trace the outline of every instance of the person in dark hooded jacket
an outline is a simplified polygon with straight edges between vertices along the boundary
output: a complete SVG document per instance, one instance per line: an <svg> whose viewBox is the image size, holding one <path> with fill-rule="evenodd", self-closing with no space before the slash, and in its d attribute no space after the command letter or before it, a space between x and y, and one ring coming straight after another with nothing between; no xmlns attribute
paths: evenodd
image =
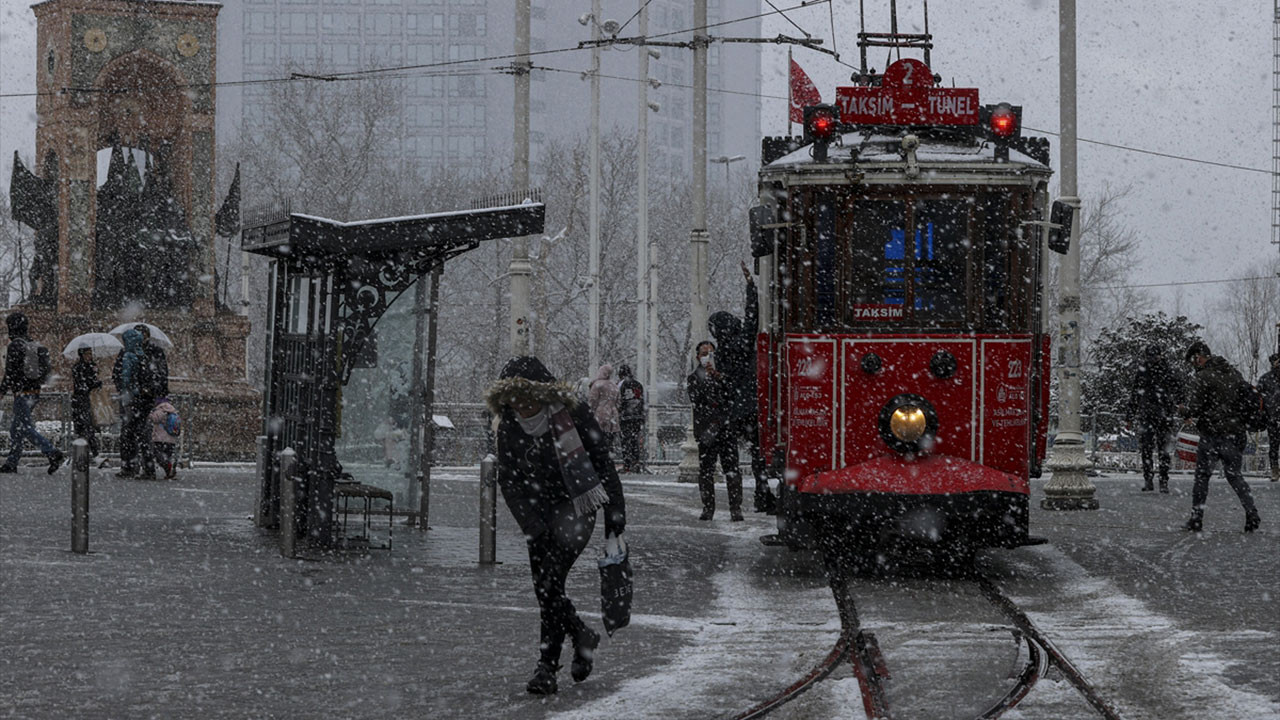
<svg viewBox="0 0 1280 720"><path fill-rule="evenodd" d="M601 637L580 618L564 590L567 575L593 533L597 509L603 508L607 536L620 537L625 528L626 514L622 487L601 429L587 406L579 402L571 386L559 382L536 357L524 356L509 359L496 382L486 391L486 404L495 417L498 484L508 508L526 536L534 587L541 615L540 658L526 689L532 694L545 695L557 692L556 676L563 642L567 634L575 650L570 673L576 682L584 681L592 670L594 653Z"/></svg>
<svg viewBox="0 0 1280 720"><path fill-rule="evenodd" d="M154 478L155 467L151 444L151 431L148 416L154 406L153 383L141 332L131 327L121 335L124 347L119 386L122 407L120 449L123 468L117 473L117 477L133 477L139 474L147 478Z"/></svg>
<svg viewBox="0 0 1280 720"><path fill-rule="evenodd" d="M1197 533L1202 530L1203 510L1207 497L1209 480L1217 463L1221 461L1226 480L1236 493L1245 511L1244 532L1252 532L1260 526L1260 519L1248 485L1244 480L1241 472L1245 429L1238 407L1239 388L1244 382L1240 373L1223 358L1212 354L1205 342L1197 341L1187 350L1186 359L1195 367L1195 374L1187 394L1187 405L1180 407L1184 418L1194 418L1199 435L1197 448L1195 478L1192 496L1192 515L1183 528Z"/></svg>
<svg viewBox="0 0 1280 720"><path fill-rule="evenodd" d="M0 473L16 473L22 454L24 441L30 439L49 460L48 473L53 474L61 467L65 458L64 454L50 443L38 430L32 417L33 410L38 402L49 364L48 351L34 342L29 336L29 321L23 312L12 312L6 318L9 340L3 379L0 383L0 397L9 392L15 393L10 430L10 449L6 460L0 467ZM36 372L29 368L28 352L39 358L38 362L44 368L44 372Z"/></svg>
<svg viewBox="0 0 1280 720"><path fill-rule="evenodd" d="M1159 491L1167 494L1171 460L1170 443L1174 432L1173 422L1181 395L1177 379L1158 346L1150 345L1144 349L1143 356L1134 378L1129 405L1129 422L1135 426L1139 436L1139 452L1142 464L1144 482L1143 491L1154 491L1153 453L1159 456Z"/></svg>
<svg viewBox="0 0 1280 720"><path fill-rule="evenodd" d="M1268 456L1271 482L1280 481L1280 425L1280 353L1274 353L1269 358L1270 370L1258 379L1257 388L1263 399L1267 418Z"/></svg>
<svg viewBox="0 0 1280 720"><path fill-rule="evenodd" d="M756 333L758 326L758 295L752 276L745 263L741 263L741 268L746 281L745 311L743 320L726 311L715 312L708 320L708 328L717 345L715 352L717 369L723 377L724 399L728 417L725 427L735 443L740 437L748 442L752 470L755 481L754 508L756 512L773 512L776 504L764 474L765 463L760 451L756 369Z"/></svg>

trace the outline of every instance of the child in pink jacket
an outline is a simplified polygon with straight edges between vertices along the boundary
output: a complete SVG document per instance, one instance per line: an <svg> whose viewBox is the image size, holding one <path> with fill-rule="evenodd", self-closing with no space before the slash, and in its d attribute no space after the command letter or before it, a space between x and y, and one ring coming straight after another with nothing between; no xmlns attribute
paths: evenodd
<svg viewBox="0 0 1280 720"><path fill-rule="evenodd" d="M153 450L158 466L164 469L164 480L176 478L175 447L181 432L181 422L175 408L165 396L157 399L156 404L148 418L152 427L152 438Z"/></svg>

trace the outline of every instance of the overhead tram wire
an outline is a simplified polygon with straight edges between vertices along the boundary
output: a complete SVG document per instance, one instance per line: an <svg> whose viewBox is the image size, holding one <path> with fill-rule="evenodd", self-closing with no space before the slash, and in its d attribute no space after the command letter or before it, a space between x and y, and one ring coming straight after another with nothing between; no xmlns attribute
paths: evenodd
<svg viewBox="0 0 1280 720"><path fill-rule="evenodd" d="M760 98L766 99L787 100L787 96L765 94L719 88L707 87L708 91L716 93ZM533 65L530 70L537 70L577 75L582 75L582 70ZM642 82L639 78L599 73L600 78L626 81L636 83ZM663 82L662 85L672 87L686 89L692 89L693 85L673 82Z"/></svg>
<svg viewBox="0 0 1280 720"><path fill-rule="evenodd" d="M652 0L646 0L643 6L641 7L621 25L615 35L623 30L651 4Z"/></svg>
<svg viewBox="0 0 1280 720"><path fill-rule="evenodd" d="M1270 275L1210 280L1173 282L1109 286L1087 286L1081 289L1096 290L1114 290L1148 288L1230 283L1260 280L1276 280L1277 276Z"/></svg>
<svg viewBox="0 0 1280 720"><path fill-rule="evenodd" d="M1225 168L1272 175L1277 174L1273 171L1259 168L1192 157L1133 147L1101 141L1082 138L1077 138L1079 142L1091 144L1132 152ZM1023 125L1024 129L1049 135L1060 136L1059 132L1040 129Z"/></svg>
<svg viewBox="0 0 1280 720"><path fill-rule="evenodd" d="M811 34L798 24L783 11L777 8L777 6L770 0L764 0L768 5L775 10L788 22L799 31L808 39L812 38ZM828 2L828 7L831 7L832 3Z"/></svg>

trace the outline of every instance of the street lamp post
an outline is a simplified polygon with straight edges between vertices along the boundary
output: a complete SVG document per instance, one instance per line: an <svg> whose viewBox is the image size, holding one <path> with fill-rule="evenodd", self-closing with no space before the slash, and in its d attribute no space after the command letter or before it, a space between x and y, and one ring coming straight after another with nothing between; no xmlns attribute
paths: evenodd
<svg viewBox="0 0 1280 720"><path fill-rule="evenodd" d="M730 182L730 164L734 162L746 160L746 156L742 155L727 156L723 155L714 158L710 158L708 162L723 164L725 168L726 178L726 194L729 194Z"/></svg>
<svg viewBox="0 0 1280 720"><path fill-rule="evenodd" d="M696 345L707 333L707 306L709 293L708 268L708 236L706 218L706 188L707 156L706 142L707 84L707 0L695 0L694 7L693 70L692 164L693 184L693 220L690 232L691 340ZM697 482L699 470L699 454L691 423L687 430L686 439L681 447L683 455L678 472L678 480L682 482Z"/></svg>
<svg viewBox="0 0 1280 720"><path fill-rule="evenodd" d="M1085 452L1081 427L1080 271L1079 222L1073 221L1069 248L1060 265L1059 302L1060 342L1059 385L1059 427L1051 463L1052 477L1045 487L1045 497L1040 505L1047 510L1082 510L1097 509L1096 489L1088 479L1090 464ZM1080 205L1077 183L1076 50L1076 19L1075 0L1059 0L1060 20L1060 115L1061 137L1060 164L1060 189L1063 201L1071 205L1073 214L1078 216Z"/></svg>

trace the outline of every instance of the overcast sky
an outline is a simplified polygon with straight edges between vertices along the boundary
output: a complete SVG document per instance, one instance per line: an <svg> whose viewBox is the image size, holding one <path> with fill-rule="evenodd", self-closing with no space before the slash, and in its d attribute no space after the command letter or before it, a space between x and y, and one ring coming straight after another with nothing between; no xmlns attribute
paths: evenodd
<svg viewBox="0 0 1280 720"><path fill-rule="evenodd" d="M1085 139L1269 170L1272 131L1272 6L1258 0L1190 3L1161 0L1078 0L1080 137ZM1251 276L1278 251L1270 243L1270 179L1264 174L1151 156L1082 143L1079 150L1081 194L1088 199L1105 183L1133 186L1123 219L1141 238L1141 254L1131 282L1160 283ZM930 4L930 30L934 35L933 66L948 85L979 87L983 103L1004 101L1024 105L1024 126L1049 131L1058 130L1057 3L1052 0L936 0ZM0 0L0 95L34 90L34 20L27 0ZM0 97L0 190L7 192L13 150L30 157L34 148L34 99ZM764 100L764 130L772 134L785 133L785 48L766 44L761 93L780 98ZM794 54L829 101L838 85L847 84L850 69L821 54L799 49ZM834 0L835 44L845 62L857 65L858 2ZM787 13L794 21L832 46L832 18L824 4ZM1198 285L1181 289L1182 308L1204 324L1203 304L1229 290L1230 285ZM898 0L902 30L922 30L919 1ZM869 31L887 31L887 1L867 0ZM800 33L793 25L777 17L765 20L765 35ZM1178 301L1177 289L1157 290L1171 312ZM884 69L884 50L873 54L872 66ZM782 9L799 4L798 0L773 0ZM1056 166L1058 138L1051 135ZM713 31L733 36L732 26Z"/></svg>

